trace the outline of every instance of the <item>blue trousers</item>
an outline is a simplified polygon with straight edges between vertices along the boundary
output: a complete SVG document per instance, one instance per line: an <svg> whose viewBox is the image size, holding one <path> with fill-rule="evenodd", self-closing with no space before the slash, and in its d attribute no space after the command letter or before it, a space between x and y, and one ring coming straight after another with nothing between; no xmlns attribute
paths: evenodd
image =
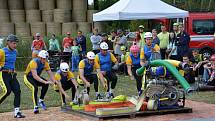
<svg viewBox="0 0 215 121"><path fill-rule="evenodd" d="M71 58L72 62L72 70L71 68L72 72L78 71L78 65L80 60L80 56L78 55L74 55L76 56L72 55L72 60Z"/></svg>

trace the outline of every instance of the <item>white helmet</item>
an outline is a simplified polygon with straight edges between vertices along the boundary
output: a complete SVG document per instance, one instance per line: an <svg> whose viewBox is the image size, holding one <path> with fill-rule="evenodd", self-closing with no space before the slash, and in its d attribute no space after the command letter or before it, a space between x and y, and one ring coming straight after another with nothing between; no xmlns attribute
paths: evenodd
<svg viewBox="0 0 215 121"><path fill-rule="evenodd" d="M144 34L144 38L152 38L152 33L151 32L147 32Z"/></svg>
<svg viewBox="0 0 215 121"><path fill-rule="evenodd" d="M35 35L36 37L40 37L40 33L36 33Z"/></svg>
<svg viewBox="0 0 215 121"><path fill-rule="evenodd" d="M49 55L47 51L43 50L41 50L38 55L38 57L44 58L48 58Z"/></svg>
<svg viewBox="0 0 215 121"><path fill-rule="evenodd" d="M95 55L94 52L91 51L87 53L87 58L90 59L95 59Z"/></svg>
<svg viewBox="0 0 215 121"><path fill-rule="evenodd" d="M65 62L64 62L60 64L60 70L63 72L68 72L69 70L69 65Z"/></svg>
<svg viewBox="0 0 215 121"><path fill-rule="evenodd" d="M100 45L100 48L106 50L108 49L108 44L106 42L102 42Z"/></svg>

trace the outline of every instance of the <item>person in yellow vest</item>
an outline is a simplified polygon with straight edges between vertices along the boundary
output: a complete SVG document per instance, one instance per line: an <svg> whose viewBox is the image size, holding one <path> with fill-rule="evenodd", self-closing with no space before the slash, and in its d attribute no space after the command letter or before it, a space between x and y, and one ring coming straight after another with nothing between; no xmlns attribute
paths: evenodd
<svg viewBox="0 0 215 121"><path fill-rule="evenodd" d="M145 44L144 36L145 34L144 30L144 26L142 25L141 25L137 28L139 28L139 32L141 37L140 45L141 49Z"/></svg>
<svg viewBox="0 0 215 121"><path fill-rule="evenodd" d="M62 92L61 95L62 106L66 106L67 105L66 102L65 95L64 95L66 92L64 92L68 90L71 89L72 93L72 100L70 101L73 101L75 97L76 90L78 87L78 83L77 83L73 73L70 71L69 70L69 65L65 62L64 62L60 64L60 69L56 72L55 76L55 80L59 82L63 89L64 93L63 95Z"/></svg>

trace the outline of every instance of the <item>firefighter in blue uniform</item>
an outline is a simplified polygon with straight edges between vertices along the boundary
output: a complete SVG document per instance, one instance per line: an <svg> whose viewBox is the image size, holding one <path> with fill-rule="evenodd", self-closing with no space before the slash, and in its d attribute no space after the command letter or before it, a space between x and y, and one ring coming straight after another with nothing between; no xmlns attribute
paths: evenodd
<svg viewBox="0 0 215 121"><path fill-rule="evenodd" d="M0 105L6 98L6 97L10 95L11 91L14 93L14 109L15 113L14 118L23 118L26 116L22 115L22 114L20 110L20 98L21 92L19 83L16 77L15 66L16 59L17 53L16 48L18 40L16 36L11 34L7 38L7 46L0 50L0 85L2 89L2 93L0 95Z"/></svg>

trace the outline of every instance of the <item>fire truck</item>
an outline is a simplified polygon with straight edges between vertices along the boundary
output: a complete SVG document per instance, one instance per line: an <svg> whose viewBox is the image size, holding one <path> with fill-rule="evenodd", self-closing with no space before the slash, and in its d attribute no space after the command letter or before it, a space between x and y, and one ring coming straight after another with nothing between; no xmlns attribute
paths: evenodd
<svg viewBox="0 0 215 121"><path fill-rule="evenodd" d="M215 53L215 13L189 13L189 17L188 17L184 19L170 19L172 20L167 19L155 20L155 22L156 24L161 23L165 25L170 30L172 30L172 26L174 22L179 21L183 22L185 25L185 31L189 33L191 39L189 45L191 50L192 49L197 49L204 55L213 55L211 54Z"/></svg>

